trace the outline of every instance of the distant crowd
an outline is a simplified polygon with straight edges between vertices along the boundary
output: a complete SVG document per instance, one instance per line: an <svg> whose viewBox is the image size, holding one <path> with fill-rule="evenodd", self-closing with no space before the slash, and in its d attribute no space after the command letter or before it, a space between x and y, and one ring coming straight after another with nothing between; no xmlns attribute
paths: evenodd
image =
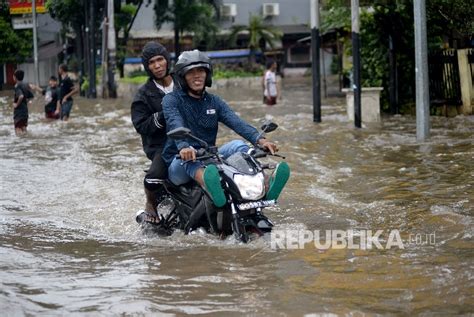
<svg viewBox="0 0 474 317"><path fill-rule="evenodd" d="M42 88L33 84L23 82L25 72L18 68L14 73L13 78L15 83L14 90L14 101L13 105L14 111L13 115L15 131L16 135L23 135L27 132L28 120L28 103L34 96L33 91L40 93L44 96L45 104L44 108L45 114L45 118L50 121L55 120L59 120L68 121L73 104L73 100L72 96L79 92L79 87L76 86L68 75L68 68L66 64L60 64L58 70L59 78L52 76L49 79L49 83L46 88ZM266 64L266 69L262 77L263 101L265 104L271 106L276 104L281 95L279 84L276 77L277 63L272 60Z"/></svg>
<svg viewBox="0 0 474 317"><path fill-rule="evenodd" d="M51 76L49 80L49 85L44 89L38 86L28 83L23 82L25 74L23 70L17 69L14 73L13 78L15 83L14 90L13 115L15 131L16 135L22 135L27 132L28 120L28 103L34 96L33 91L36 91L44 95L45 101L45 116L47 120L59 120L68 121L73 104L73 100L72 96L76 94L79 90L68 75L68 69L66 64L61 64L58 69L59 79L55 76Z"/></svg>

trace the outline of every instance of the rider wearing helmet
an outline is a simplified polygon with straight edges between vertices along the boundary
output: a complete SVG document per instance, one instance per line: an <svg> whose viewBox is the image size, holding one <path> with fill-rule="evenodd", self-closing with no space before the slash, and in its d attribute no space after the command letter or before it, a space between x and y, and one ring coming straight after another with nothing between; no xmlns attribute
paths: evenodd
<svg viewBox="0 0 474 317"><path fill-rule="evenodd" d="M175 66L174 73L177 75L176 78L179 82L183 90L189 91L193 94L198 95L202 95L206 89L201 88L197 91L193 90L187 83L185 79L185 74L192 69L197 68L202 68L206 73L205 86L210 87L212 86L212 78L213 72L211 62L208 56L202 52L196 50L183 52L180 56Z"/></svg>
<svg viewBox="0 0 474 317"><path fill-rule="evenodd" d="M165 122L162 110L162 99L166 94L172 92L179 84L170 76L170 55L164 46L156 42L148 42L144 47L142 53L142 62L145 69L149 76L148 80L138 91L135 96L131 106L131 116L133 124L136 130L141 136L144 151L146 155L152 162L144 180L144 184L146 196L145 212L147 217L140 217L147 219L154 223L157 219L152 218L157 216L156 209L159 199L163 198L165 191L162 183L162 179L166 179L167 173L167 167L161 158L161 154L166 141L166 131Z"/></svg>
<svg viewBox="0 0 474 317"><path fill-rule="evenodd" d="M196 50L182 52L175 66L176 78L181 85L182 90L176 90L166 96L163 100L163 109L168 131L181 127L189 128L192 134L205 141L211 146L215 146L219 122L223 123L251 143L258 144L267 149L273 154L278 150L275 144L260 136L257 130L239 117L229 106L229 105L216 95L206 92L205 87L212 87L212 66L209 58L202 52ZM215 165L209 165L205 168L200 161L195 161L196 150L201 147L199 143L192 140L174 140L168 139L163 154L163 158L168 166L169 180L177 186L188 182L193 179L207 190L217 207L221 207L227 202L221 185L218 171ZM219 148L219 153L225 158L237 152L248 152L249 146L241 140L235 140L225 144ZM182 161L193 160L185 164L181 165ZM181 158L175 158L177 153Z"/></svg>

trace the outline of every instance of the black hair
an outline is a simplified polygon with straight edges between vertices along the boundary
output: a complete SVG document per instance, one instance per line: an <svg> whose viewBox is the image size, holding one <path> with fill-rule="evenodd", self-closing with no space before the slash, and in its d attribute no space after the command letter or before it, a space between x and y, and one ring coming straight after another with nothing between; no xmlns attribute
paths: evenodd
<svg viewBox="0 0 474 317"><path fill-rule="evenodd" d="M66 64L62 63L64 64L60 64L59 67L61 69L65 72L68 72L68 68Z"/></svg>
<svg viewBox="0 0 474 317"><path fill-rule="evenodd" d="M22 81L24 78L24 71L19 69L17 69L14 73L15 78L19 81Z"/></svg>
<svg viewBox="0 0 474 317"><path fill-rule="evenodd" d="M52 76L48 79L55 81L57 81L57 77L53 75L54 76Z"/></svg>
<svg viewBox="0 0 474 317"><path fill-rule="evenodd" d="M270 69L271 67L275 62L274 60L271 60L267 61L266 65L266 69Z"/></svg>

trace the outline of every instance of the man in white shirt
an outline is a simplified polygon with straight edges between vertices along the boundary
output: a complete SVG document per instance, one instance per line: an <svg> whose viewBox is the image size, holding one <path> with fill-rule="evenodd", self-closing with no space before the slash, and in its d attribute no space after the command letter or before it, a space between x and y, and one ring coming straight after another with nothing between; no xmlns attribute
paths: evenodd
<svg viewBox="0 0 474 317"><path fill-rule="evenodd" d="M270 106L275 104L280 95L280 93L276 77L277 62L271 61L267 63L267 69L264 76L264 103Z"/></svg>

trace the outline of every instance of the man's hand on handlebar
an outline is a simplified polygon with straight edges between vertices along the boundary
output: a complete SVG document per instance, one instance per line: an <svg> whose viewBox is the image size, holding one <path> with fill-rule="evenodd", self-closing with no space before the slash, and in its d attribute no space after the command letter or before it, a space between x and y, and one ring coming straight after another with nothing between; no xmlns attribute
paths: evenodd
<svg viewBox="0 0 474 317"><path fill-rule="evenodd" d="M179 154L182 160L185 161L195 161L196 159L196 151L195 149L191 147L187 147L180 150Z"/></svg>
<svg viewBox="0 0 474 317"><path fill-rule="evenodd" d="M273 155L279 150L276 144L264 138L258 140L258 146L259 144L262 148L267 150Z"/></svg>

